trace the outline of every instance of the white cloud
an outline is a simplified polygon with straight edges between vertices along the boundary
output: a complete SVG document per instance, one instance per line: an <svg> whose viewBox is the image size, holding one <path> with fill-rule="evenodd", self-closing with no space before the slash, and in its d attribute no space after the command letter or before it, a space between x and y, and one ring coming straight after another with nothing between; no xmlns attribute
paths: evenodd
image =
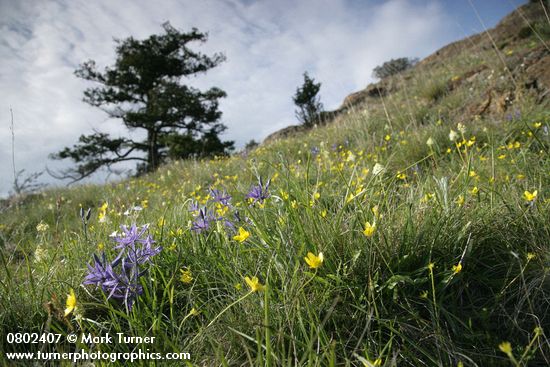
<svg viewBox="0 0 550 367"><path fill-rule="evenodd" d="M198 87L219 86L229 94L222 104L223 120L229 128L224 138L236 140L239 146L251 139L261 140L268 134L294 122L294 109L291 98L306 69L317 80L322 82L321 96L326 108L336 108L347 94L364 87L370 82L373 67L390 58L404 56L424 56L451 40L444 10L435 1L417 2L402 0L379 2L335 0L275 1L264 0L247 2L215 0L203 1L83 1L28 1L0 3L0 56L2 63L0 70L0 120L2 124L0 131L0 193L6 193L11 184L11 143L9 125L9 107L13 107L15 118L17 167L33 171L41 170L46 164L59 167L61 163L48 160L47 155L75 142L80 134L85 134L96 128L116 134L126 134L120 123L108 121L103 113L81 102L83 91L88 84L72 75L74 70L82 61L92 58L101 66L108 66L114 59L114 38L136 37L142 38L161 31L160 24L168 19L177 28L187 30L194 26L210 33L210 40L200 48L207 53L222 51L227 55L227 62L206 74L190 81Z"/></svg>

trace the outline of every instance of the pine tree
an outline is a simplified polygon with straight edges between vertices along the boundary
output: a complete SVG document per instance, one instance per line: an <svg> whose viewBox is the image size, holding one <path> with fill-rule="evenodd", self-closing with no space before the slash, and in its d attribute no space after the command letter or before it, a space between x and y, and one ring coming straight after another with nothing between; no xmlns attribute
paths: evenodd
<svg viewBox="0 0 550 367"><path fill-rule="evenodd" d="M296 93L293 97L293 100L298 109L294 112L299 121L304 125L310 127L319 121L320 114L323 112L323 106L318 95L322 83L315 83L314 79L309 77L308 72L303 73L304 81L301 87L297 88Z"/></svg>
<svg viewBox="0 0 550 367"><path fill-rule="evenodd" d="M54 159L71 159L78 164L59 175L77 181L92 174L101 168L110 167L122 161L138 161L137 172L152 172L169 158L183 158L226 153L233 148L233 142L222 142L218 136L227 128L220 122L219 99L226 96L225 92L215 87L202 91L183 83L183 78L206 72L225 60L225 56L219 53L209 56L191 50L187 44L194 42L205 43L208 35L193 28L189 33L182 33L169 24L163 24L164 34L152 35L144 40L137 40L132 37L117 42L115 64L102 72L97 69L95 62L91 60L84 63L75 72L77 77L98 84L84 91L84 102L102 109L110 118L118 119L130 130L142 130L145 137L141 140L124 137L114 138L105 133L96 130L90 135L82 135L72 148L67 147L50 157Z"/></svg>

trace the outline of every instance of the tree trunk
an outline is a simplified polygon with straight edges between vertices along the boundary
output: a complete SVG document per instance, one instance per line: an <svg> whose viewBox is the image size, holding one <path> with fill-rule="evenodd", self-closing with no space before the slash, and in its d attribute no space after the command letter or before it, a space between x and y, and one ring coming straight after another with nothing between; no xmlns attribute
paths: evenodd
<svg viewBox="0 0 550 367"><path fill-rule="evenodd" d="M149 129L147 137L148 149L147 168L147 172L151 172L155 170L158 166L159 162L158 161L158 155L157 134L154 129Z"/></svg>

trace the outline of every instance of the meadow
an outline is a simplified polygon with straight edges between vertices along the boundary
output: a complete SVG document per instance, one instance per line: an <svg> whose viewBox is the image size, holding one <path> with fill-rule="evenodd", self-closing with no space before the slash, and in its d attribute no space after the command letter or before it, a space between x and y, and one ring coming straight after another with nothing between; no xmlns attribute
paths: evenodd
<svg viewBox="0 0 550 367"><path fill-rule="evenodd" d="M52 189L19 198L2 211L0 219L0 322L2 326L0 351L70 351L78 348L107 352L146 351L191 353L191 360L172 365L215 366L541 366L550 365L550 278L550 199L547 188L550 180L550 115L547 102L541 103L527 91L522 91L494 55L495 50L480 50L476 55L464 54L434 68L418 68L394 79L399 91L373 102L350 108L333 122L289 138L267 143L250 152L207 160L173 162L153 174L104 185L86 185L65 189ZM100 335L122 333L127 337L155 337L154 343L98 343L13 345L5 341L8 332L44 332ZM517 91L513 105L500 115L466 116L460 108L481 99L481 87L491 83ZM449 91L445 86L482 62L487 68L476 80ZM538 41L534 36L513 48L498 51L505 59ZM136 365L151 365L155 361L138 361Z"/></svg>

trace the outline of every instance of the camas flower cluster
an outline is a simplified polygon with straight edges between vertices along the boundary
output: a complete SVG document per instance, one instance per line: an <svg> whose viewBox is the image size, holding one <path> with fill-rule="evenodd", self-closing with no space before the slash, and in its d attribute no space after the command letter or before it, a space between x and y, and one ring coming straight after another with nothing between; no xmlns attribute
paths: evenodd
<svg viewBox="0 0 550 367"><path fill-rule="evenodd" d="M207 231L213 226L215 222L221 222L229 232L235 232L238 224L243 222L239 213L231 203L232 197L224 191L222 191L215 189L209 189L209 199L205 206L200 207L198 203L193 202L188 210L193 214L193 220L190 229L197 233L201 233Z"/></svg>
<svg viewBox="0 0 550 367"><path fill-rule="evenodd" d="M94 261L93 265L88 264L88 273L83 282L84 285L94 285L102 290L107 296L107 299L115 299L121 301L130 311L137 297L142 294L143 288L140 283L140 279L147 271L146 264L151 262L151 258L159 253L163 247L155 247L153 238L148 233L148 226L137 227L134 223L131 227L121 226L122 234L114 236L114 241L118 244L113 248L121 250L116 258L111 262L107 261L105 251L99 256L94 253Z"/></svg>

